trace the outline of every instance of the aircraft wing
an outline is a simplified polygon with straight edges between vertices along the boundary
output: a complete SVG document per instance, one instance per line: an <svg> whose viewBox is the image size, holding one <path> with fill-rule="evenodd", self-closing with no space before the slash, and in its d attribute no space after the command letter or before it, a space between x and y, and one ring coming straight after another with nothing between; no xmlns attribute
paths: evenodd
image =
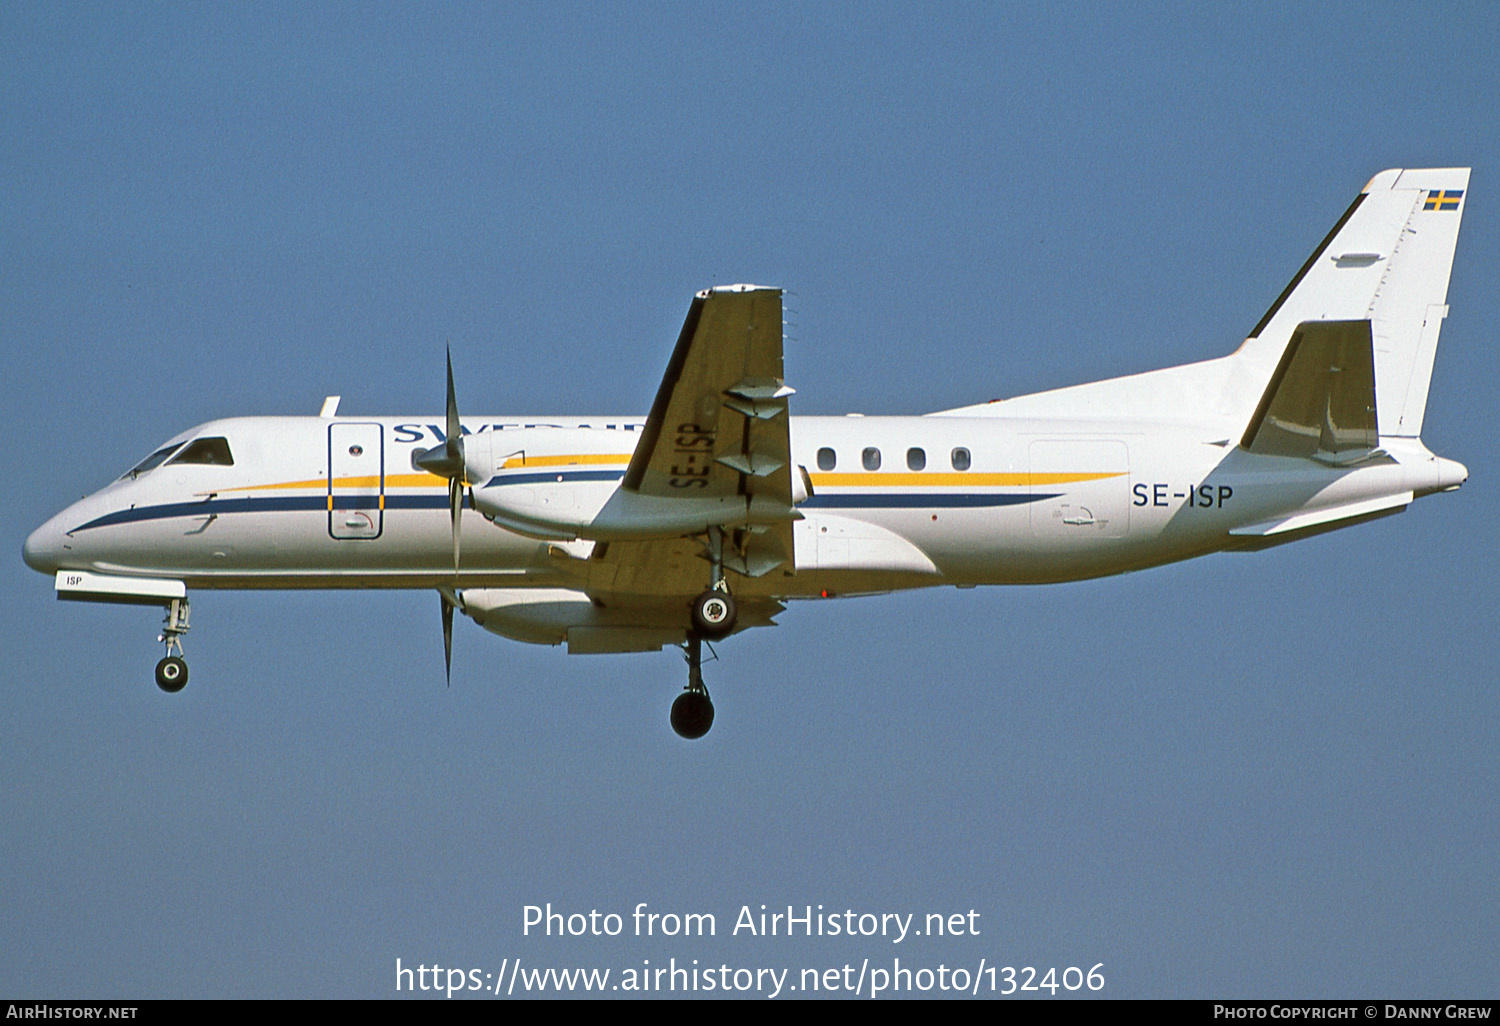
<svg viewBox="0 0 1500 1026"><path fill-rule="evenodd" d="M792 475L801 473L791 463L787 398L793 391L783 381L782 314L781 289L735 284L701 291L694 298L641 437L621 485L625 490L659 499L744 497L743 525L731 531L725 553L726 568L757 577L792 560L791 523L795 518ZM644 558L646 546L611 545L610 559L630 563L637 547ZM701 585L701 571L692 576Z"/></svg>
<svg viewBox="0 0 1500 1026"><path fill-rule="evenodd" d="M696 294L623 483L625 489L652 496L715 497L733 495L761 496L791 506L790 452L786 397L794 391L783 383L781 290L738 284L706 290Z"/></svg>

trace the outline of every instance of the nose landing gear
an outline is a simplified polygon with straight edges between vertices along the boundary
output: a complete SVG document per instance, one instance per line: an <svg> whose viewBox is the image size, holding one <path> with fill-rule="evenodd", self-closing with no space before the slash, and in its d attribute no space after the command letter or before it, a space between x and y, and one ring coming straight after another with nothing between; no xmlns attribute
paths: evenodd
<svg viewBox="0 0 1500 1026"><path fill-rule="evenodd" d="M188 668L184 658L180 636L189 630L190 607L187 598L172 599L167 607L163 629L157 640L166 645L166 655L156 664L155 679L158 686L166 693L177 693L186 685L188 678Z"/></svg>

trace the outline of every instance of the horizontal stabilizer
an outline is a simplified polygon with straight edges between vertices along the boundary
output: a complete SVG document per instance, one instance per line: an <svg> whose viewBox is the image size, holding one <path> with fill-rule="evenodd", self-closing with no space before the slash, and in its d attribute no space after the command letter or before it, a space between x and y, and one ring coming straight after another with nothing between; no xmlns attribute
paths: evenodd
<svg viewBox="0 0 1500 1026"><path fill-rule="evenodd" d="M1341 464L1375 449L1379 441L1376 405L1374 358L1371 324L1368 320L1349 321L1305 321L1297 327L1242 439L1243 447L1256 454L1316 458Z"/></svg>
<svg viewBox="0 0 1500 1026"><path fill-rule="evenodd" d="M1346 526L1351 522L1400 511L1414 500L1414 493L1409 491L1330 508L1299 513L1274 520L1232 529L1229 534L1238 537L1283 540L1292 540L1317 529L1329 529Z"/></svg>

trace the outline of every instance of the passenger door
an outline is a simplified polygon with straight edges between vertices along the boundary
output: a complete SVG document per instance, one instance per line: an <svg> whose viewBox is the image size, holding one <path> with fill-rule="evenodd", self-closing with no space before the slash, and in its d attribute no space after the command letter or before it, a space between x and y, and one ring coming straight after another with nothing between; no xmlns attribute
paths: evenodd
<svg viewBox="0 0 1500 1026"><path fill-rule="evenodd" d="M383 525L384 487L383 426L378 423L340 423L330 424L328 431L328 490L329 534L336 539L373 539L381 536Z"/></svg>

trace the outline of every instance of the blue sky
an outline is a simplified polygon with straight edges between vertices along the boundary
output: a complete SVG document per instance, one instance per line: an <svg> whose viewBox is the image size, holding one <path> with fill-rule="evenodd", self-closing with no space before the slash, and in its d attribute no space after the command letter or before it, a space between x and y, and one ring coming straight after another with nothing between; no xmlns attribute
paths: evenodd
<svg viewBox="0 0 1500 1026"><path fill-rule="evenodd" d="M900 957L905 965L1104 966L1108 996L1495 996L1500 849L1494 443L1497 249L1491 172L1500 165L1493 6L1319 5L15 5L0 6L0 337L6 352L5 646L0 991L31 996L391 996L402 964L637 967L645 960L820 968ZM1369 177L1386 166L1474 166L1426 422L1427 445L1470 466L1469 484L1380 522L1256 555L1223 555L1120 578L1047 588L943 591L793 607L777 628L732 638L706 670L720 718L705 743L678 743L665 718L683 672L677 654L575 658L457 626L453 687L444 689L437 599L428 593L203 594L194 601L190 686L173 699L153 687L155 612L62 604L18 556L27 532L182 429L220 415L313 413L330 392L353 414L437 413L448 341L468 413L645 413L694 289L734 280L787 287L794 413L916 413L1219 355L1235 347ZM741 905L878 912L981 912L979 937L907 940L729 937ZM549 902L562 910L714 912L720 935L696 940L522 937L522 906Z"/></svg>

